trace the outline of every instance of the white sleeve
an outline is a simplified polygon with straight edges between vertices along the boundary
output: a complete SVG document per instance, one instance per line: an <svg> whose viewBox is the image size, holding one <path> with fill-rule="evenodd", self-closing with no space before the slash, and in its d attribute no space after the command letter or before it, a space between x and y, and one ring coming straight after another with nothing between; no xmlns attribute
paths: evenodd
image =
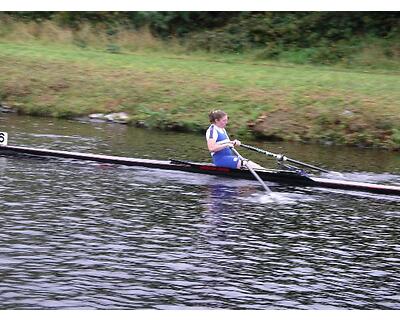
<svg viewBox="0 0 400 320"><path fill-rule="evenodd" d="M216 139L215 136L219 136L218 135L216 128L214 126L210 126L206 132L206 140L209 141L207 140L211 139L211 130L213 130L213 138Z"/></svg>
<svg viewBox="0 0 400 320"><path fill-rule="evenodd" d="M210 127L209 127L206 132L206 140L208 141L210 138Z"/></svg>

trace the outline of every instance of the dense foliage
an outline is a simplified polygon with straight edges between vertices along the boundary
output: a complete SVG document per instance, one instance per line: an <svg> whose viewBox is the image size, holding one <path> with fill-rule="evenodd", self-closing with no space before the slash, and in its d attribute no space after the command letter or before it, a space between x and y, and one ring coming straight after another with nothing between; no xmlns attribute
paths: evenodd
<svg viewBox="0 0 400 320"><path fill-rule="evenodd" d="M27 21L33 20L35 21L54 20L65 26L78 28L83 22L100 23L104 23L111 27L118 25L123 25L134 28L140 28L148 25L155 35L164 37L173 36L181 37L189 33L194 31L211 29L222 26L229 22L231 18L240 16L243 13L237 12L203 12L201 11L191 12L99 12L21 12L9 12L5 14Z"/></svg>
<svg viewBox="0 0 400 320"><path fill-rule="evenodd" d="M54 19L65 25L76 27L82 22L105 23L109 25L123 24L137 28L148 25L155 34L161 36L176 36L183 37L195 31L212 31L218 29L230 33L236 32L249 34L247 41L259 45L279 37L282 43L294 43L304 46L314 43L322 38L335 41L350 38L356 35L363 35L367 34L385 37L400 33L400 14L396 12L229 12L203 12L199 11L191 12L64 12L21 12L8 12L7 14L21 19L28 20L42 21L48 19Z"/></svg>

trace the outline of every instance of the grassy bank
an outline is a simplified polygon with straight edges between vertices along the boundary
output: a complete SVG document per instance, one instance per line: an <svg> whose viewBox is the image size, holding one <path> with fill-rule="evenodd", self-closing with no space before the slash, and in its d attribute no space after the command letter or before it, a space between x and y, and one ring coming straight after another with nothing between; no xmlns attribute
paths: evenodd
<svg viewBox="0 0 400 320"><path fill-rule="evenodd" d="M112 54L104 50L84 48L68 45L52 44L28 40L23 43L8 40L0 42L0 98L3 103L17 108L19 112L28 114L61 117L74 117L91 113L124 111L128 113L132 124L173 130L202 131L206 128L208 110L219 108L226 110L231 116L230 131L237 136L254 135L261 138L344 144L400 149L400 77L398 73L381 71L368 72L322 67L279 65L262 62L257 63L227 56L222 59L204 55L176 55L162 51Z"/></svg>

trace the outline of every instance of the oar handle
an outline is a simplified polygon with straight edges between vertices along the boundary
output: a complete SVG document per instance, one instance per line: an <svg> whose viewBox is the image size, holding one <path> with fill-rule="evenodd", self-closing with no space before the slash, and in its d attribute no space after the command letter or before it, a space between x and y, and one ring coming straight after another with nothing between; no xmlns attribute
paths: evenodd
<svg viewBox="0 0 400 320"><path fill-rule="evenodd" d="M331 172L330 171L305 163L292 159L286 157L286 156L279 154L275 154L271 152L255 147L248 145L242 143L241 146L250 150L252 150L275 158L279 161L287 161L296 164L306 167L308 167L315 170L327 173Z"/></svg>
<svg viewBox="0 0 400 320"><path fill-rule="evenodd" d="M286 160L281 157L285 157L284 156L272 153L265 150L263 150L259 148L252 146L241 143L240 147L241 146L247 149L252 150L257 152L262 153L266 155L274 157L279 160Z"/></svg>

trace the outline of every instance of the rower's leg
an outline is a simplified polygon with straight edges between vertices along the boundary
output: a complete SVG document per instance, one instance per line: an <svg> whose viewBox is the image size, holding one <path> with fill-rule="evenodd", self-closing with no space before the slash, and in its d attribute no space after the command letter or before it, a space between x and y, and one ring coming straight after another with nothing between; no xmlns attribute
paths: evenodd
<svg viewBox="0 0 400 320"><path fill-rule="evenodd" d="M237 163L237 169L241 169L242 167L242 162L240 159Z"/></svg>

